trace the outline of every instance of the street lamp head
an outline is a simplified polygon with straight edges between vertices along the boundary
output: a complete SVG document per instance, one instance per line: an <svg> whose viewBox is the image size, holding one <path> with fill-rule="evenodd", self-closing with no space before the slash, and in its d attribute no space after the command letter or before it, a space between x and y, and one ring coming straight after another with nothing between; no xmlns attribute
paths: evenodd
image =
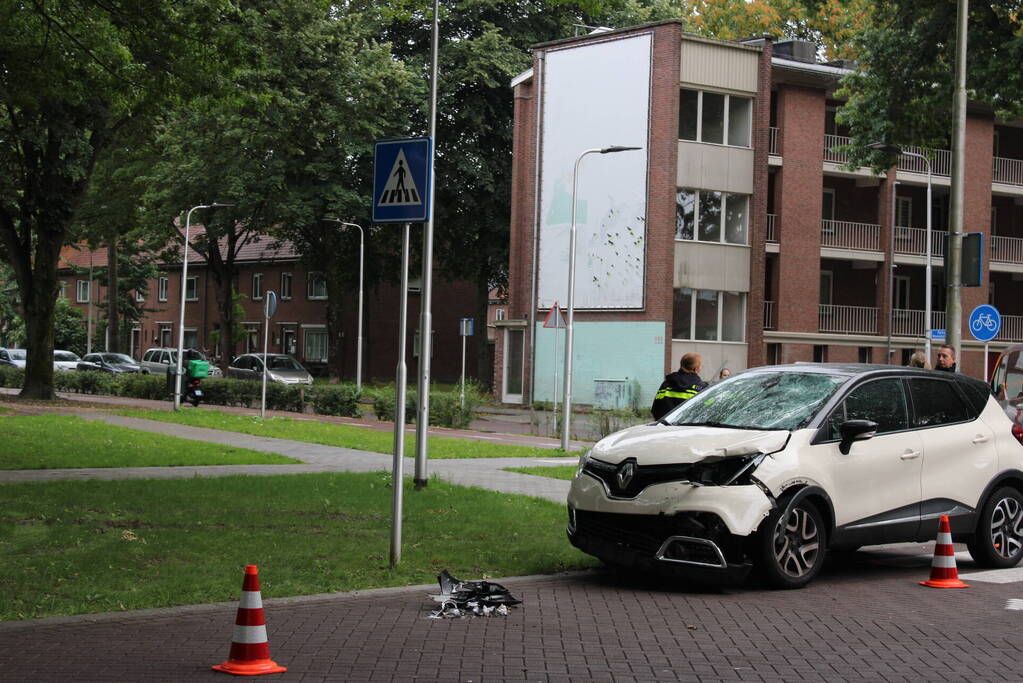
<svg viewBox="0 0 1023 683"><path fill-rule="evenodd" d="M210 205L209 204L209 208L217 208L234 207L235 205L234 204L226 203L221 203L215 202Z"/></svg>
<svg viewBox="0 0 1023 683"><path fill-rule="evenodd" d="M867 149L869 149L895 155L901 154L902 150L899 146L892 143L878 142L874 142L866 145Z"/></svg>
<svg viewBox="0 0 1023 683"><path fill-rule="evenodd" d="M599 150L600 153L603 154L613 153L626 151L641 150L643 147L629 146L623 146L615 145L617 146L612 146Z"/></svg>

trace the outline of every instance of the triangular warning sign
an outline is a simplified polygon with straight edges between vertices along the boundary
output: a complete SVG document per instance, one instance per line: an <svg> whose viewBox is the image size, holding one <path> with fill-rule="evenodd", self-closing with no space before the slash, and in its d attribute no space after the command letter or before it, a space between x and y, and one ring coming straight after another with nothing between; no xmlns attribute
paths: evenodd
<svg viewBox="0 0 1023 683"><path fill-rule="evenodd" d="M558 302L555 302L546 315L543 326L545 328L550 328L563 329L567 327L566 322L561 312Z"/></svg>
<svg viewBox="0 0 1023 683"><path fill-rule="evenodd" d="M399 148L399 150L381 195L377 203L378 206L400 206L421 205L423 201L415 183L403 150Z"/></svg>

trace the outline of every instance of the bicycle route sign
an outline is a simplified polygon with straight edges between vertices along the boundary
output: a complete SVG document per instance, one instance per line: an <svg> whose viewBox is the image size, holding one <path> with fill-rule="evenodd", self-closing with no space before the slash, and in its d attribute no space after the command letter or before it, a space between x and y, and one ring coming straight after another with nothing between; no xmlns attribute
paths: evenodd
<svg viewBox="0 0 1023 683"><path fill-rule="evenodd" d="M969 328L973 336L979 341L984 342L988 342L997 336L1001 327L1001 317L999 311L993 306L984 304L977 307L972 311L969 317Z"/></svg>
<svg viewBox="0 0 1023 683"><path fill-rule="evenodd" d="M373 209L373 223L401 222L428 222L430 218L432 139L427 137L381 140L375 141Z"/></svg>

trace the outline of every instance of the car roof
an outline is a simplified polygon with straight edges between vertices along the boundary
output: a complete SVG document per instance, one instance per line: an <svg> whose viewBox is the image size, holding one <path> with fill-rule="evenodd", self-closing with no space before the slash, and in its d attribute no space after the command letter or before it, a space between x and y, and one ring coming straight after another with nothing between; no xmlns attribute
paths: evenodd
<svg viewBox="0 0 1023 683"><path fill-rule="evenodd" d="M961 382L972 383L986 388L987 384L983 381L966 375L937 370L902 366L878 364L842 363L821 363L798 362L789 364L755 367L743 372L801 372L840 375L851 377L887 376L895 375L947 379L954 379Z"/></svg>

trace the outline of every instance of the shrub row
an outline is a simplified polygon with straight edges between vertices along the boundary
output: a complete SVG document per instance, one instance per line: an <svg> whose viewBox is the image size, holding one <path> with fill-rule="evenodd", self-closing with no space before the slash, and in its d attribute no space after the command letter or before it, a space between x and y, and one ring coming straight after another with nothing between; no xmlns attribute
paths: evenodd
<svg viewBox="0 0 1023 683"><path fill-rule="evenodd" d="M359 417L360 393L354 384L302 386L267 383L266 407L271 410L303 412L308 405L318 414L340 416ZM54 386L59 391L87 394L102 394L143 399L160 400L169 398L165 375L127 374L116 375L100 372L55 371ZM458 389L448 392L431 392L430 411L430 425L466 429L476 416L484 395L477 384L466 383L463 402ZM202 383L204 402L214 405L249 407L260 405L261 382L208 377ZM396 396L394 385L366 392L366 396L374 402L374 413L379 420L394 421ZM20 388L24 380L24 369L0 365L0 387ZM405 422L413 423L417 413L417 395L415 390L408 390L406 400Z"/></svg>
<svg viewBox="0 0 1023 683"><path fill-rule="evenodd" d="M319 414L354 417L360 416L358 405L360 393L354 385L318 385L314 387L268 383L266 390L266 407L272 410L303 412L307 405ZM53 374L55 390L85 394L102 394L144 399L160 400L169 398L166 376L139 374L125 374L117 375L100 372L57 371ZM260 382L219 378L207 378L202 383L204 402L215 405L250 407L260 403L262 387ZM24 382L24 369L0 366L0 386L18 388Z"/></svg>

